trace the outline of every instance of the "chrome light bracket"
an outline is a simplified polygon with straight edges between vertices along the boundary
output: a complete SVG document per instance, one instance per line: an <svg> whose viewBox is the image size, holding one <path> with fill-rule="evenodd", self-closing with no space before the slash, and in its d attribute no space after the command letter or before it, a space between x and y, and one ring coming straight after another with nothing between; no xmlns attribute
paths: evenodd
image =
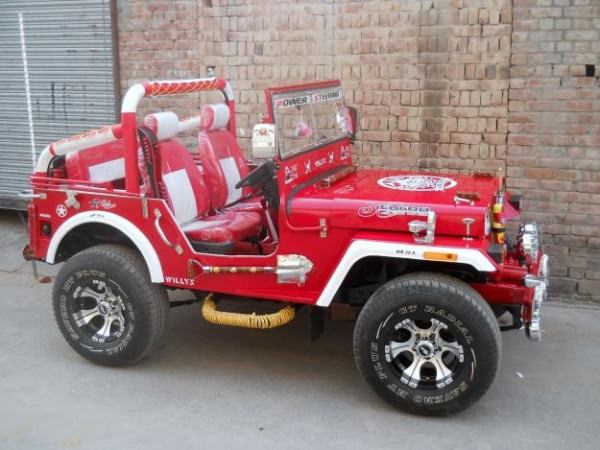
<svg viewBox="0 0 600 450"><path fill-rule="evenodd" d="M424 243L429 244L433 242L435 235L435 231L436 215L434 211L429 211L426 222L421 221L417 220L410 221L408 224L409 231L413 234L414 240L417 243Z"/></svg>

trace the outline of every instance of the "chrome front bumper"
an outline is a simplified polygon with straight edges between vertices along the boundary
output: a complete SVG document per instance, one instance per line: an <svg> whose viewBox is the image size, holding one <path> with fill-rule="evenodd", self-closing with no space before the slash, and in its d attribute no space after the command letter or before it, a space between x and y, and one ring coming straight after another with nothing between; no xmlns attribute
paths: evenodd
<svg viewBox="0 0 600 450"><path fill-rule="evenodd" d="M531 321L525 324L526 330L526 334L531 340L540 341L542 337L541 322L541 305L547 299L548 276L548 255L542 255L539 266L538 275L526 275L524 281L525 285L530 288L534 288L534 293L531 308Z"/></svg>

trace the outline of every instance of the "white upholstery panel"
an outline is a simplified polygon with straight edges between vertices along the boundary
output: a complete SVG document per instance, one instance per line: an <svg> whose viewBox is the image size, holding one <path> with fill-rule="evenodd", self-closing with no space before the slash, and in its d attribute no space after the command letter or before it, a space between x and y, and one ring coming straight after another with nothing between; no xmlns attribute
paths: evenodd
<svg viewBox="0 0 600 450"><path fill-rule="evenodd" d="M125 162L124 157L94 165L89 167L89 179L93 182L107 182L117 180L125 177Z"/></svg>
<svg viewBox="0 0 600 450"><path fill-rule="evenodd" d="M228 158L224 158L218 161L221 167L225 176L227 185L228 193L227 199L225 204L228 205L238 200L242 197L242 189L235 189L235 185L239 182L241 178L240 173L234 158L229 156Z"/></svg>
<svg viewBox="0 0 600 450"><path fill-rule="evenodd" d="M163 179L174 211L175 218L179 224L189 222L197 218L198 214L196 200L186 169L182 169L163 175Z"/></svg>

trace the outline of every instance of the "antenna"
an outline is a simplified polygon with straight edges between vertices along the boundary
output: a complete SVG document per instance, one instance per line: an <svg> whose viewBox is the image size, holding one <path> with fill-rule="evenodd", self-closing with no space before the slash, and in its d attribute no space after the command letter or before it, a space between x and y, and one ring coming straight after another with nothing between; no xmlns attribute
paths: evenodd
<svg viewBox="0 0 600 450"><path fill-rule="evenodd" d="M26 100L28 116L29 129L31 148L32 166L35 170L36 162L35 139L33 121L30 90L28 66L23 19L22 13L20 11L18 15L20 34L21 48L23 64L23 69L25 86Z"/></svg>

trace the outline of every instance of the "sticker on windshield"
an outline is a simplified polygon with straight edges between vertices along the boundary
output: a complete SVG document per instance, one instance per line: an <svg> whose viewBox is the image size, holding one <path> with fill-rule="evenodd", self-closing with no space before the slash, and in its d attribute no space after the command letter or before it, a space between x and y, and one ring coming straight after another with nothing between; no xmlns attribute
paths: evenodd
<svg viewBox="0 0 600 450"><path fill-rule="evenodd" d="M457 185L457 182L453 179L446 177L427 175L402 175L398 176L392 176L379 179L378 184L385 188L398 190L418 192L433 191L444 191Z"/></svg>
<svg viewBox="0 0 600 450"><path fill-rule="evenodd" d="M341 90L335 90L337 91L314 93L316 94L306 94L291 98L277 99L274 105L278 108L282 108L297 107L313 103L318 103L332 100L341 98Z"/></svg>

